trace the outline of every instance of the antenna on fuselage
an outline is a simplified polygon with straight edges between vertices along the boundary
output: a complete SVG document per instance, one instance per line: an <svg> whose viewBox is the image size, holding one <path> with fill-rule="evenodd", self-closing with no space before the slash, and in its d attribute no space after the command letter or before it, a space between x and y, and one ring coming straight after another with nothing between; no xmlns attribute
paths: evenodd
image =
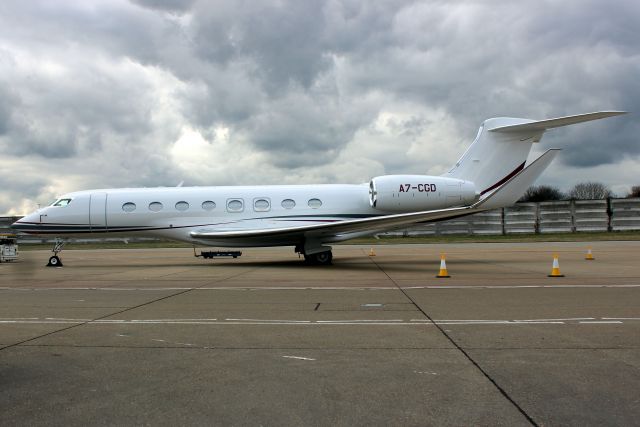
<svg viewBox="0 0 640 427"><path fill-rule="evenodd" d="M176 187L182 187L184 183L184 179L183 181L180 181Z"/></svg>

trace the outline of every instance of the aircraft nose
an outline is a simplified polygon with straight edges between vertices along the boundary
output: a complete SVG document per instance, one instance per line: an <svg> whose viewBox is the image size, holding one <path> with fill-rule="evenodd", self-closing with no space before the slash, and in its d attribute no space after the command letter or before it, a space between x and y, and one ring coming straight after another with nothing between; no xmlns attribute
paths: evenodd
<svg viewBox="0 0 640 427"><path fill-rule="evenodd" d="M10 228L16 230L20 231L26 229L26 224L22 223L22 220L19 220L10 225Z"/></svg>
<svg viewBox="0 0 640 427"><path fill-rule="evenodd" d="M20 231L25 231L34 230L40 223L39 216L36 211L18 220L9 226L11 228Z"/></svg>

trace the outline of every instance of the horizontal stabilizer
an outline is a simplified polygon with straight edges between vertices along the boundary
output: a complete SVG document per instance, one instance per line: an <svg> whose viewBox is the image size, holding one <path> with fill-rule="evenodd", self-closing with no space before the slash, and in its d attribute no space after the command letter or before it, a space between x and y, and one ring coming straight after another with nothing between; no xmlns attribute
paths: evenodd
<svg viewBox="0 0 640 427"><path fill-rule="evenodd" d="M584 122L606 118L619 115L626 114L626 112L618 111L603 111L564 117L537 121L533 121L526 123L497 127L489 130L492 132L511 132L534 131L542 131L553 128L571 125Z"/></svg>

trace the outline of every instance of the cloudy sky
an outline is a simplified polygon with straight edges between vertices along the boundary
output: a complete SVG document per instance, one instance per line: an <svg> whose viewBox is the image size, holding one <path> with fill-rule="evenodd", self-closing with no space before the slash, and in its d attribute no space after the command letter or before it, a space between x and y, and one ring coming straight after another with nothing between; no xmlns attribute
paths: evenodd
<svg viewBox="0 0 640 427"><path fill-rule="evenodd" d="M554 145L565 150L539 182L566 189L583 180L602 181L623 196L631 185L640 185L640 27L640 2L588 0L528 1L371 1L349 0L277 1L120 0L35 1L0 1L0 213L23 214L69 190L116 187L194 185L365 182L376 175L397 173L442 174L461 155L485 117L507 116L539 119L608 109L625 110L637 113L550 132L536 148L539 152Z"/></svg>

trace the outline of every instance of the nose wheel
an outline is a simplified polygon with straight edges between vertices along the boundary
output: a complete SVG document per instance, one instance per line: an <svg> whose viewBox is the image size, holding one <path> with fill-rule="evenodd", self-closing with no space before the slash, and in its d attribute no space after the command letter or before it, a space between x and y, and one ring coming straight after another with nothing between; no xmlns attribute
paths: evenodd
<svg viewBox="0 0 640 427"><path fill-rule="evenodd" d="M47 267L62 267L63 265L60 259L57 255L55 255L50 257L48 262Z"/></svg>
<svg viewBox="0 0 640 427"><path fill-rule="evenodd" d="M62 267L63 265L61 260L58 254L62 251L66 241L57 239L54 244L52 251L54 255L50 257L48 262L47 267Z"/></svg>

